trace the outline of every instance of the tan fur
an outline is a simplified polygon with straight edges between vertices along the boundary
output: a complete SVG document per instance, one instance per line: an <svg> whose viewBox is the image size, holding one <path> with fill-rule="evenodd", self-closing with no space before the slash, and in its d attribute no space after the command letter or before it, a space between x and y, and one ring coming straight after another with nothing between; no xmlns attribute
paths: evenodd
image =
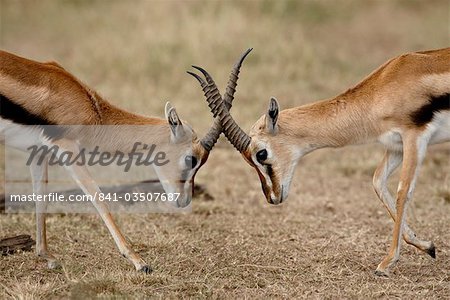
<svg viewBox="0 0 450 300"><path fill-rule="evenodd" d="M175 148L176 156L170 159L168 165L159 168L157 173L167 193L178 193L183 205L189 204L192 195L189 190L193 190L195 173L206 162L209 153L201 146L195 133L187 123L177 119L176 128L180 133L174 140L167 120L158 118L144 116L125 111L109 103L93 90L76 78L55 62L39 63L0 50L0 94L30 113L41 118L51 125L105 125L86 128L77 126L66 127L64 138L56 140L44 140L45 143L58 146L63 150L68 150L75 154L79 152L81 147L99 146L101 151L120 151L126 153L130 152L137 141L158 146L158 150L167 154ZM120 252L132 262L136 269L148 272L149 268L136 252L135 253L113 220L106 204L94 200L93 203L112 235ZM47 248L45 219L46 213L46 203L40 203L36 205L37 219L37 254L45 258L52 269L59 264ZM92 195L101 190L89 174L85 166L72 165L65 168L85 193ZM47 183L47 164L43 165L32 165L33 191L38 194L45 194ZM182 165L185 155L194 155L200 163L192 170L187 178L180 179L180 174L185 173L186 166ZM1 120L9 126L14 126L13 122Z"/></svg>
<svg viewBox="0 0 450 300"><path fill-rule="evenodd" d="M277 139L283 140L282 144L295 144L298 138L307 138L321 146L343 146L349 144L362 143L375 139L381 134L395 127L407 129L414 127L409 118L410 114L426 104L430 95L438 95L450 91L450 48L439 50L414 53L398 56L382 66L354 87L331 99L281 111L278 119L280 131ZM264 116L262 116L253 127L250 133L251 136L265 135L264 126Z"/></svg>
<svg viewBox="0 0 450 300"><path fill-rule="evenodd" d="M245 159L257 170L265 196L270 203L278 204L286 198L295 167L299 159L308 153L317 149L327 147L341 147L346 145L372 142L378 140L386 144L388 151L385 158L375 174L374 183L377 193L385 205L395 222L392 245L389 254L378 267L377 271L379 275L387 274L389 267L395 263L399 257L400 245L399 239L402 234L407 242L434 256L434 246L432 242L419 240L406 223L405 218L406 205L412 194L420 165L428 144L443 142L450 139L450 134L444 133L450 129L450 121L445 119L447 115L442 115L435 125L430 123L416 125L410 116L429 103L430 97L438 97L450 93L450 48L443 49L404 54L388 61L352 88L333 98L302 106L279 111L276 134L267 129L267 115L263 115L254 125L250 131L251 143L248 149L242 153ZM398 152L403 153L404 159L395 207L391 205L392 199L385 186L388 177L393 171L385 168L395 168L401 161L389 163L389 158ZM254 155L262 149L266 149L269 154L264 164L259 164ZM273 171L272 175L267 174L267 164ZM434 135L440 137L431 141Z"/></svg>
<svg viewBox="0 0 450 300"><path fill-rule="evenodd" d="M145 131L147 138L155 143L161 142L170 133L166 119L144 116L126 111L111 104L90 88L64 69L61 65L55 62L42 63L23 58L4 51L0 51L0 93L30 112L41 117L50 123L56 125L153 125L153 131ZM114 140L108 139L101 142L110 149L125 150L133 136L123 136ZM206 155L201 147L195 147L200 158ZM197 136L193 133L193 147L198 144ZM190 127L184 120L183 125ZM139 135L139 129L134 135Z"/></svg>
<svg viewBox="0 0 450 300"><path fill-rule="evenodd" d="M125 111L109 103L58 64L54 62L42 63L26 59L0 50L0 93L23 107L30 112L43 117L52 123L60 125L165 125L168 124L165 119L147 117ZM74 110L78 114L73 114Z"/></svg>

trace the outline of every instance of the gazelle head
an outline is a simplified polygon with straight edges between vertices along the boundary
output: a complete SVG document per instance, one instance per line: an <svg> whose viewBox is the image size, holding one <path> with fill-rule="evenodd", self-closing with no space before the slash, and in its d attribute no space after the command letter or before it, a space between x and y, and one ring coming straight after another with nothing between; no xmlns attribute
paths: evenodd
<svg viewBox="0 0 450 300"><path fill-rule="evenodd" d="M199 140L190 126L179 118L175 109L167 102L165 110L166 118L170 128L170 143L176 147L174 158L169 161L169 165L165 166L156 170L158 177L162 179L164 188L167 193L180 193L177 202L178 207L187 207L191 202L194 185L194 179L196 174L200 168L207 160L210 152L214 146L222 132L222 127L220 121L216 119L207 134ZM238 59L231 72L224 100L230 109L233 100L238 78L239 71L243 61L251 50L250 48ZM195 73L187 72L198 80L204 92L207 97L213 93L215 86L208 83L202 78Z"/></svg>
<svg viewBox="0 0 450 300"><path fill-rule="evenodd" d="M180 119L176 110L168 101L165 107L165 115L167 121L164 132L168 133L169 137L164 139L163 142L159 144L158 151L164 155L163 164L153 164L154 168L167 195L167 199L172 198L168 203L173 203L177 207L186 207L191 203L194 186L194 179L196 174L199 169L206 161L212 148L208 149L204 148L191 126Z"/></svg>
<svg viewBox="0 0 450 300"><path fill-rule="evenodd" d="M221 101L219 93L212 78L203 68L202 71L210 84L213 88L210 94L206 95L207 102L214 116L218 118L221 122L224 134L237 150L241 153L244 158L257 172L260 179L263 191L268 202L272 204L278 204L282 202L287 198L294 171L298 161L304 153L293 147L289 140L290 132L285 123L276 98L270 98L269 107L266 114L261 117L253 126L249 134L246 134L237 124L230 114L226 106L226 101Z"/></svg>
<svg viewBox="0 0 450 300"><path fill-rule="evenodd" d="M230 140L233 144L241 153L246 161L256 170L260 179L262 188L267 201L272 204L279 204L287 199L294 172L300 158L308 152L310 147L310 141L305 138L305 147L294 147L292 142L293 132L290 128L288 115L283 114L276 99L271 97L267 111L252 127L248 135L242 132L242 138L247 144L247 146L230 134ZM238 128L237 124L233 123L234 128Z"/></svg>

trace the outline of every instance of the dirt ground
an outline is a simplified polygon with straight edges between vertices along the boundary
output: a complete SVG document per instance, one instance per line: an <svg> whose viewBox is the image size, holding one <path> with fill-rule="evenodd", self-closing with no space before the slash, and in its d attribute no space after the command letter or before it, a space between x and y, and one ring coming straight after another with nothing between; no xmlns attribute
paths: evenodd
<svg viewBox="0 0 450 300"><path fill-rule="evenodd" d="M0 298L32 299L37 298L149 297L160 298L297 298L320 299L365 298L450 299L450 147L449 143L430 147L409 211L409 222L421 238L432 240L437 246L437 259L432 258L403 243L401 258L388 280L376 277L372 273L388 250L393 223L372 189L372 174L383 155L383 148L377 144L318 151L304 158L297 169L288 200L277 207L265 202L256 174L223 137L197 176L197 181L206 187L214 199L195 198L191 214L116 214L115 219L134 247L155 270L149 275L139 273L119 254L110 235L98 216L89 214L59 214L48 217L49 246L64 266L61 270L47 270L45 262L29 251L0 258ZM165 101L170 99L181 116L191 124L200 135L206 131L212 120L197 84L184 73L191 64L199 64L211 71L220 87L225 86L230 68L239 54L249 47L255 47L242 69L233 114L246 130L263 112L271 95L277 96L282 109L333 96L350 87L386 60L401 53L449 46L449 25L450 3L446 1L251 1L244 2L156 1L16 1L0 0L0 48L41 61L55 60L113 103L134 111L162 117ZM0 237L35 233L34 215L26 214L1 214L0 219Z"/></svg>

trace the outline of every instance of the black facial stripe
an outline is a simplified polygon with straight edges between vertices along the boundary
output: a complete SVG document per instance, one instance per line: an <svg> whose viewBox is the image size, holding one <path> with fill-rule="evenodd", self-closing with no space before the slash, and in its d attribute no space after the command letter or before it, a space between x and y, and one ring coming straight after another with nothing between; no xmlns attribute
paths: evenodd
<svg viewBox="0 0 450 300"><path fill-rule="evenodd" d="M272 177L274 174L272 166L267 164L268 165L265 165L269 178L270 176L270 178L272 182Z"/></svg>
<svg viewBox="0 0 450 300"><path fill-rule="evenodd" d="M278 182L276 178L275 174L273 170L272 165L268 164L265 164L266 171L269 177L272 184L272 188L274 189L278 186Z"/></svg>
<svg viewBox="0 0 450 300"><path fill-rule="evenodd" d="M188 168L193 169L197 164L197 158L193 156L189 155L185 157L185 163Z"/></svg>
<svg viewBox="0 0 450 300"><path fill-rule="evenodd" d="M1 118L11 120L13 123L32 126L33 125L37 126L44 125L56 125L46 119L32 113L28 111L20 105L15 103L4 95L0 94L0 114ZM45 135L50 138L56 138L62 136L65 130L61 128L43 126L44 132Z"/></svg>
<svg viewBox="0 0 450 300"><path fill-rule="evenodd" d="M442 110L450 110L450 93L447 93L437 97L430 97L430 98L427 104L423 106L415 112L411 113L410 117L413 123L418 126L422 126L432 121L434 114L435 113Z"/></svg>
<svg viewBox="0 0 450 300"><path fill-rule="evenodd" d="M189 172L193 169L183 169L182 173L181 174L181 182L186 182L188 179Z"/></svg>

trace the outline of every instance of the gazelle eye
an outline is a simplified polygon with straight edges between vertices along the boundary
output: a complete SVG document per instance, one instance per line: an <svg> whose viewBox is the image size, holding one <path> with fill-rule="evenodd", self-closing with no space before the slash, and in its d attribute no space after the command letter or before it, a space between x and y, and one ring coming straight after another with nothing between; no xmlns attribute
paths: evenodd
<svg viewBox="0 0 450 300"><path fill-rule="evenodd" d="M264 149L262 150L261 150L256 153L256 157L259 163L261 163L265 161L267 159L268 155L267 151L268 150Z"/></svg>
<svg viewBox="0 0 450 300"><path fill-rule="evenodd" d="M195 167L197 165L197 161L196 157L192 156L186 156L185 159L185 163L187 167L187 168L191 169Z"/></svg>

